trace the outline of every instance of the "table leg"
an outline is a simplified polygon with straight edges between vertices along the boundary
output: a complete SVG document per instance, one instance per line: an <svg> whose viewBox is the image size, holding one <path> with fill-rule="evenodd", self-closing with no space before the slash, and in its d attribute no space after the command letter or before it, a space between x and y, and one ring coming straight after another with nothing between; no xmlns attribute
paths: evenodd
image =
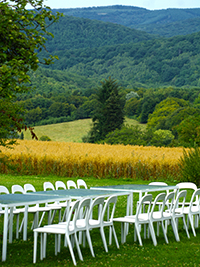
<svg viewBox="0 0 200 267"><path fill-rule="evenodd" d="M2 253L2 261L6 261L7 247L7 241L8 225L8 207L5 208L4 219L3 235Z"/></svg>
<svg viewBox="0 0 200 267"><path fill-rule="evenodd" d="M27 231L28 217L28 205L25 205L24 218L24 223L23 236L23 240L26 241L27 239Z"/></svg>
<svg viewBox="0 0 200 267"><path fill-rule="evenodd" d="M9 225L9 243L12 243L13 235L13 209L15 208L11 207L10 210Z"/></svg>

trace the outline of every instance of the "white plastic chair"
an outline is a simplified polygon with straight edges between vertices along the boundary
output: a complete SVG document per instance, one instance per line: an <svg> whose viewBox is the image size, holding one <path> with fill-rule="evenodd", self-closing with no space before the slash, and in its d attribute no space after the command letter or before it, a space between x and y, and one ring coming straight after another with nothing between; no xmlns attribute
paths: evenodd
<svg viewBox="0 0 200 267"><path fill-rule="evenodd" d="M56 181L55 185L56 189L57 190L62 189L66 190L67 189L65 183L61 181Z"/></svg>
<svg viewBox="0 0 200 267"><path fill-rule="evenodd" d="M190 205L188 207L184 207L183 212L184 214L188 216L188 224L190 221L190 223L192 230L194 236L196 236L196 233L194 223L193 217L196 216L200 217L200 189L196 189L198 190L195 190L192 196L190 201ZM198 203L197 201L198 198Z"/></svg>
<svg viewBox="0 0 200 267"><path fill-rule="evenodd" d="M24 222L24 217L23 217L20 228L19 225L19 217L22 212L24 216L25 208L18 208L14 207L13 212L14 215L15 213L17 217L16 218L16 236L17 240L19 238L19 234L22 230L22 229ZM11 188L12 195L13 194L17 193L24 194L24 190L22 186L18 185L13 185ZM29 213L29 209L28 207L28 211ZM35 216L35 211L34 214Z"/></svg>
<svg viewBox="0 0 200 267"><path fill-rule="evenodd" d="M3 186L0 186L0 195L3 194L9 194L9 189L8 191L7 187ZM5 210L3 209L2 208L1 203L0 206L0 216L5 214ZM19 216L20 211L14 210L13 211L13 215ZM8 215L10 212L10 208L8 211ZM19 227L19 224L18 225Z"/></svg>
<svg viewBox="0 0 200 267"><path fill-rule="evenodd" d="M159 226L161 222L162 229L166 243L168 243L168 239L166 233L166 231L164 225L164 221L166 220L164 216L163 217L163 212L165 207L166 195L166 193L159 193L161 194L157 195L154 201L150 212L149 219L149 224L150 224L152 229L154 228L153 223L156 222L157 222L157 235L159 235ZM155 211L156 206L159 202L159 210ZM156 236L155 234L155 238L156 240ZM157 240L156 243L157 245ZM174 192L173 193L174 195Z"/></svg>
<svg viewBox="0 0 200 267"><path fill-rule="evenodd" d="M62 207L58 201L57 202L51 203L46 203L46 206L52 210L53 210L53 215L52 215L50 220L50 224L52 223L55 217L56 211L58 211L58 219L60 223L61 219L61 209ZM44 191L51 190L55 190L54 185L50 182L44 182L43 185ZM43 219L45 213L43 213L42 218ZM66 205L65 206L66 208Z"/></svg>
<svg viewBox="0 0 200 267"><path fill-rule="evenodd" d="M60 239L60 235L64 235L66 239L74 265L76 265L76 261L71 241L70 236L74 236L77 249L78 253L80 259L83 260L82 254L80 249L76 231L75 223L76 223L77 216L76 216L79 204L79 200L76 201L75 201L73 206L71 206L67 219L66 223L63 228L60 224L55 224L42 227L34 229L34 244L33 259L33 263L36 263L37 249L37 240L38 234L39 232L41 236L40 253L40 259L42 260L46 258L46 254L47 234L55 234L55 254L56 256L60 249L59 241Z"/></svg>
<svg viewBox="0 0 200 267"><path fill-rule="evenodd" d="M84 180L80 179L77 180L77 185L78 189L83 187L83 188L87 189L88 188L86 182Z"/></svg>
<svg viewBox="0 0 200 267"><path fill-rule="evenodd" d="M136 213L135 215L126 216L124 217L114 218L113 220L116 222L121 222L121 243L125 243L126 241L126 239L127 231L125 226L128 224L135 224L134 239L134 241L136 241L136 237L138 237L139 243L141 247L143 245L140 233L140 226L143 225L149 225L149 228L150 232L153 242L154 245L156 246L157 243L154 231L151 224L149 224L149 216L151 205L152 198L152 194L147 194L143 196L139 202ZM145 212L143 208L142 210L143 205L146 201L147 210Z"/></svg>
<svg viewBox="0 0 200 267"><path fill-rule="evenodd" d="M72 188L77 189L77 186L75 182L71 180L68 180L67 183L67 188L70 189Z"/></svg>
<svg viewBox="0 0 200 267"><path fill-rule="evenodd" d="M37 212L37 214L35 216L35 220L33 222L32 228L39 227L41 224L43 220L44 216L43 214L40 220L38 224L39 217L38 219L39 212L43 212L44 214L47 213L48 215L48 224L50 224L51 218L51 208L46 206L44 207L39 206L38 202L37 204L33 205L35 206L29 207L29 208L28 212L32 211L33 212ZM24 187L24 193L32 192L36 192L36 191L35 187L31 184L25 184Z"/></svg>
<svg viewBox="0 0 200 267"><path fill-rule="evenodd" d="M163 186L168 186L168 184L164 182L151 182L147 185ZM158 207L160 208L162 204L162 201L160 204L158 201L156 205L160 206ZM146 202L144 203L143 204L143 209L145 209L145 205L149 203ZM169 190L166 190L167 195L169 192ZM146 192L145 195L149 193L147 192ZM153 202L152 200L152 204L153 206Z"/></svg>
<svg viewBox="0 0 200 267"><path fill-rule="evenodd" d="M186 190L188 189L196 191L197 189L197 187L195 183L189 182L183 182L179 183L175 186L178 186L177 193L177 194L182 190ZM190 202L184 202L186 203L184 204L189 206L190 204ZM196 196L196 203L198 203L198 196Z"/></svg>
<svg viewBox="0 0 200 267"><path fill-rule="evenodd" d="M110 232L109 239L109 245L111 245L112 240L111 238L113 233L117 248L119 248L119 245L113 222L114 213L116 208L117 196L113 195L106 200L106 203L104 200L106 199L103 197L98 197L93 200L87 217L85 223L83 222L82 226L79 221L79 230L81 226L83 230L86 230L86 234L87 238L90 248L92 256L95 257L90 234L90 230L94 229L95 228L99 228L104 247L106 252L108 252L108 248L106 240L104 231L104 227L109 227L109 234ZM94 216L94 212L93 212L95 207L98 207L98 217L96 218L92 217ZM110 214L109 219L108 216L106 221L105 219L105 215L107 211L108 207L109 208Z"/></svg>
<svg viewBox="0 0 200 267"><path fill-rule="evenodd" d="M185 230L188 238L190 238L190 237L186 223L185 218L185 214L183 213L184 209L187 192L188 191L184 190L179 192L175 200L175 202L172 208L169 210L163 212L163 216L169 217L166 219L169 220L170 218L171 223L175 236L176 241L179 242L180 240L180 238L178 232L178 219L181 218L182 218ZM166 233L167 231L167 226L168 224L166 222Z"/></svg>

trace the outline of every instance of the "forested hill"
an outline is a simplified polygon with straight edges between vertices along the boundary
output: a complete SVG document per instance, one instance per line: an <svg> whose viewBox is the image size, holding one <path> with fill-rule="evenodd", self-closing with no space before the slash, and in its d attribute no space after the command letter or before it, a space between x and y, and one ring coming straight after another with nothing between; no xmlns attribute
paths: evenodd
<svg viewBox="0 0 200 267"><path fill-rule="evenodd" d="M133 86L137 83L140 83L155 87L164 85L185 86L183 85L196 86L200 86L200 32L188 35L172 37L167 39L163 38L155 39L137 43L132 43L117 45L107 46L96 48L88 48L72 50L56 51L56 53L60 59L53 65L49 68L67 71L95 79L99 81L110 76L116 79L125 86Z"/></svg>
<svg viewBox="0 0 200 267"><path fill-rule="evenodd" d="M115 5L117 6L93 7L87 8L63 9L53 10L61 12L66 15L77 17L85 18L107 22L110 22L123 25L127 27L134 28L139 30L143 30L149 33L154 34L158 34L162 36L168 37L182 34L185 35L191 33L200 31L200 25L199 21L200 15L200 8L192 9L176 9L150 10L146 9L132 6L127 6Z"/></svg>
<svg viewBox="0 0 200 267"><path fill-rule="evenodd" d="M86 19L69 16L64 16L59 19L59 22L55 23L49 27L49 31L54 34L54 38L48 38L47 49L50 53L56 50L77 49L82 48L91 48L103 46L108 45L120 44L133 42L134 43L151 39L153 36L144 32L129 28L124 26L111 23L107 23L95 20Z"/></svg>

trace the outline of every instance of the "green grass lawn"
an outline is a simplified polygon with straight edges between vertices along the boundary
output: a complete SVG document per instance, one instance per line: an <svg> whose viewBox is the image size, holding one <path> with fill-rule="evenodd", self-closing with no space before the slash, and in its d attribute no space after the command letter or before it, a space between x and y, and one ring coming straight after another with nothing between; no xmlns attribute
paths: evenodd
<svg viewBox="0 0 200 267"><path fill-rule="evenodd" d="M134 242L133 235L133 225L130 225L130 231L125 244L121 245L121 228L120 223L115 223L115 227L120 245L120 249L117 249L114 240L107 253L105 251L100 236L99 230L96 229L91 232L91 236L96 257L92 258L88 244L84 249L81 245L81 248L84 260L82 263L79 259L75 248L75 254L78 266L92 266L96 267L105 266L186 266L200 266L200 229L197 229L197 237L194 237L190 228L189 230L191 238L188 239L181 223L179 225L180 242L176 242L171 227L168 228L168 234L169 244L166 244L161 229L160 230L160 235L157 239L158 245L154 247L151 239L144 239L142 236L143 244L141 248L137 242ZM7 255L7 261L0 264L2 266L35 266L32 264L33 252L33 233L31 229L31 213L29 216L28 241L22 241L22 233L19 240L15 240L15 232L13 233L14 239L12 244L8 244ZM47 245L47 258L42 261L39 258L39 243L38 246L38 254L36 266L73 266L72 260L68 248L61 246L61 252L56 257L54 254L54 236L49 234ZM55 184L55 181L60 180L66 183L67 180L72 178L51 176L47 177L33 176L21 176L1 175L1 184L6 186L10 191L12 184L19 184L23 186L26 183L31 183L35 186L36 190L43 190L43 182L49 181ZM89 186L95 186L133 183L128 179L99 179L90 177L84 179ZM126 197L121 195L118 199L115 217L125 215L126 203ZM3 215L0 218L0 225L2 230L3 222ZM149 183L143 181L134 182L140 184ZM134 202L135 204L138 197L135 193ZM106 228L105 232L108 240L108 232ZM2 237L0 240L0 246L2 246ZM76 182L77 178L72 179ZM190 198L191 194L190 192L188 198Z"/></svg>
<svg viewBox="0 0 200 267"><path fill-rule="evenodd" d="M68 122L49 125L37 126L34 127L34 131L38 137L39 138L44 135L46 135L51 138L52 141L67 142L82 142L82 137L86 135L89 131L92 125L92 120L90 119L84 119L80 120ZM145 127L145 124L140 124L135 120L127 118L126 117L125 124L131 125L135 125L138 124L142 126L140 127ZM29 131L28 130L24 132L24 139L29 140L31 140L31 135Z"/></svg>

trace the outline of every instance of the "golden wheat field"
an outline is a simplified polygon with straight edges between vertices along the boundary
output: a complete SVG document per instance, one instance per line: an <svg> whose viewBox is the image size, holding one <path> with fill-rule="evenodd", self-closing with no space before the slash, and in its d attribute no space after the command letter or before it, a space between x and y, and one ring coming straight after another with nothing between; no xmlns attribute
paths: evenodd
<svg viewBox="0 0 200 267"><path fill-rule="evenodd" d="M177 148L153 147L134 146L95 144L79 143L57 142L46 142L31 140L19 140L17 145L12 149L1 148L2 154L9 157L8 162L15 168L10 169L4 164L1 165L1 172L5 173L12 172L16 172L20 174L43 174L47 175L52 174L60 176L73 177L79 176L80 177L88 176L101 177L129 177L133 179L141 178L145 180L161 178L175 177L173 178L178 180L178 162L183 153L183 148Z"/></svg>

